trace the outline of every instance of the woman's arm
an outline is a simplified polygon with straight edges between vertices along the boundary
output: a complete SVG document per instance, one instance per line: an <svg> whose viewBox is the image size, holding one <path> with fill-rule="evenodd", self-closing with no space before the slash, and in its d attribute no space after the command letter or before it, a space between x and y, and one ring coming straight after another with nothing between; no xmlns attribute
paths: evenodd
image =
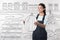
<svg viewBox="0 0 60 40"><path fill-rule="evenodd" d="M37 20L34 24L39 26L43 28L45 28L46 24L47 26L48 20L48 15L46 15L44 21L44 23L43 24L38 22Z"/></svg>
<svg viewBox="0 0 60 40"><path fill-rule="evenodd" d="M35 22L34 24L39 26L43 28L45 28L46 25L38 22Z"/></svg>

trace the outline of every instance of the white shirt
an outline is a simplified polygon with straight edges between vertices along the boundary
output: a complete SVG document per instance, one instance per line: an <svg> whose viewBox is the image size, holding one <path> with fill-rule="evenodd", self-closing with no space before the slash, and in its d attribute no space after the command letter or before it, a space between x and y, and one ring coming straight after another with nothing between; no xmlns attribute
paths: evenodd
<svg viewBox="0 0 60 40"><path fill-rule="evenodd" d="M39 15L37 20L42 21L43 18L44 17ZM45 26L47 23L47 16L46 14L44 21Z"/></svg>

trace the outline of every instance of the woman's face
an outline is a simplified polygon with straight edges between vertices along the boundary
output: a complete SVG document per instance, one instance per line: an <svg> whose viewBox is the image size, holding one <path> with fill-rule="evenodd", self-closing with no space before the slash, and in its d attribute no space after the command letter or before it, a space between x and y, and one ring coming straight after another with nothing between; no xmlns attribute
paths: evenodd
<svg viewBox="0 0 60 40"><path fill-rule="evenodd" d="M40 13L44 11L44 10L43 6L39 5L38 8L38 10Z"/></svg>

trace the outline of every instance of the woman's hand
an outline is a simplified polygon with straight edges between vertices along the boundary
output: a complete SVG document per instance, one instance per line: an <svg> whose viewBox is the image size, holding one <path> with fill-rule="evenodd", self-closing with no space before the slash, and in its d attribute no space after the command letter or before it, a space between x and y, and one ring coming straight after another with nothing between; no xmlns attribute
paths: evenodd
<svg viewBox="0 0 60 40"><path fill-rule="evenodd" d="M46 25L43 24L38 22L34 22L34 24L39 26L43 28L45 28Z"/></svg>
<svg viewBox="0 0 60 40"><path fill-rule="evenodd" d="M38 25L38 22L34 22L35 25Z"/></svg>

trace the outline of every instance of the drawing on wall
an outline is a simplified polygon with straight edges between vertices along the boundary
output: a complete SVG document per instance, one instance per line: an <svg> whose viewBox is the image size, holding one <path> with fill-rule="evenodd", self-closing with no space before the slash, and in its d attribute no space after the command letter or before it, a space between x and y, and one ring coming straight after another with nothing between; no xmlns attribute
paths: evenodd
<svg viewBox="0 0 60 40"><path fill-rule="evenodd" d="M2 5L2 9L5 10L7 10L7 5L8 7L7 3L3 3Z"/></svg>
<svg viewBox="0 0 60 40"><path fill-rule="evenodd" d="M36 19L35 15L32 13L26 17L25 20L24 29L25 27L27 32L28 31L33 32L31 31L35 30L36 26L35 27L34 22Z"/></svg>
<svg viewBox="0 0 60 40"><path fill-rule="evenodd" d="M28 10L28 2L23 2L22 5L22 10Z"/></svg>
<svg viewBox="0 0 60 40"><path fill-rule="evenodd" d="M14 2L14 10L20 10L20 3L18 2Z"/></svg>
<svg viewBox="0 0 60 40"><path fill-rule="evenodd" d="M13 10L13 3L8 3L8 10Z"/></svg>
<svg viewBox="0 0 60 40"><path fill-rule="evenodd" d="M59 10L59 6L56 2L56 4L54 4L54 10L57 11Z"/></svg>

